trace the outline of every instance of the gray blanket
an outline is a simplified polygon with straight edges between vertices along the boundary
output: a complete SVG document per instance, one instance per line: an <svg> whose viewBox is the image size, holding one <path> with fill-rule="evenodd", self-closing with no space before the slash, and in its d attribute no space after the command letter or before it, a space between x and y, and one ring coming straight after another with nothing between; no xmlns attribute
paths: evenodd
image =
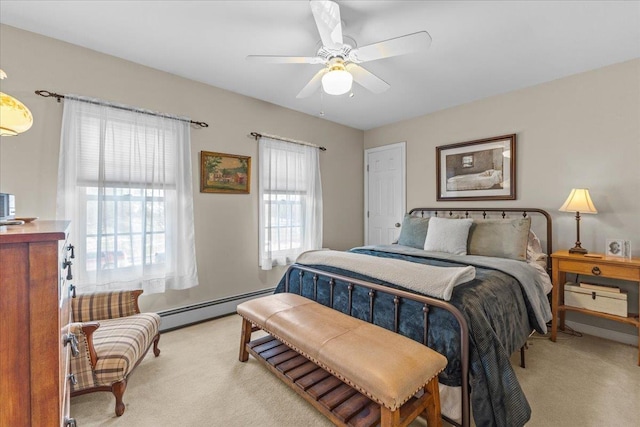
<svg viewBox="0 0 640 427"><path fill-rule="evenodd" d="M525 262L502 258L468 255L463 256L436 252L431 252L400 245L371 245L352 249L356 251L363 250L371 250L420 257L426 257L455 262L462 264L485 267L501 271L512 276L520 282L537 320L536 330L544 335L547 331L547 322L551 321L552 315L548 299L544 291L545 287L545 282L550 280L548 276L540 274L539 270Z"/></svg>
<svg viewBox="0 0 640 427"><path fill-rule="evenodd" d="M313 250L302 253L295 262L304 265L324 265L356 272L380 280L392 283L430 296L449 301L454 287L475 279L475 268L471 266L457 267L439 267L389 258L380 258L349 252L326 250ZM428 282L423 279L429 277Z"/></svg>

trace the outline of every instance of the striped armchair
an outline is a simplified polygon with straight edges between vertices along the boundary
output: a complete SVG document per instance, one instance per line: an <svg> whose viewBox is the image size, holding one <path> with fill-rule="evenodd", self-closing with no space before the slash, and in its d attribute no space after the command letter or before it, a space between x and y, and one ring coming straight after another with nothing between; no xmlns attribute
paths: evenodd
<svg viewBox="0 0 640 427"><path fill-rule="evenodd" d="M77 379L71 390L72 396L98 391L111 391L116 398L115 412L118 417L124 413L125 407L122 399L129 375L144 357L153 343L153 351L156 358L160 353L158 346L160 317L154 313L139 313L138 298L143 290L136 290L80 295L72 299L72 310L73 322L70 326L70 331L78 338L78 355L71 358L71 371Z"/></svg>

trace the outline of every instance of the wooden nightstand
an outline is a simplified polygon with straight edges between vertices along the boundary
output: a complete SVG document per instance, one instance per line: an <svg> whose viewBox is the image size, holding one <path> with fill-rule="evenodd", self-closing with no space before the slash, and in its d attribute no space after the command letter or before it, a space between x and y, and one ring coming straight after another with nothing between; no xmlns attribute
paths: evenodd
<svg viewBox="0 0 640 427"><path fill-rule="evenodd" d="M610 257L595 258L579 254L571 254L567 251L557 251L551 255L552 259L552 280L553 284L552 297L552 311L553 315L551 335L551 341L556 341L558 325L564 331L565 315L566 311L578 312L632 325L638 328L639 338L638 364L640 367L640 321L638 313L629 313L627 317L623 317L576 307L564 305L564 285L566 281L566 273L594 276L636 282L640 289L640 258L629 259Z"/></svg>

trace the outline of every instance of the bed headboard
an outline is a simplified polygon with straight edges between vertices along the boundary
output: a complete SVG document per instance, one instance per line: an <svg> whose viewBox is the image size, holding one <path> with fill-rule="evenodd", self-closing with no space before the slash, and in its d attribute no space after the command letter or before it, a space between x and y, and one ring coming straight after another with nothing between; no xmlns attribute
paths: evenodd
<svg viewBox="0 0 640 427"><path fill-rule="evenodd" d="M544 210L536 208L467 208L422 207L409 210L409 214L416 216L427 217L435 216L440 217L470 218L477 219L506 219L513 218L517 215L531 218L531 227L541 241L546 250L548 256L547 263L547 271L551 269L550 256L552 253L552 222L550 214Z"/></svg>

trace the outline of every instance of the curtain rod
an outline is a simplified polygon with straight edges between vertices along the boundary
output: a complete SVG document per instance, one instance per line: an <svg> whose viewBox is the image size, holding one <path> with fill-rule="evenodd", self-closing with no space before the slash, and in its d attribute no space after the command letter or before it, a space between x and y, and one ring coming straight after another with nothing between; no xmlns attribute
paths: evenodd
<svg viewBox="0 0 640 427"><path fill-rule="evenodd" d="M249 136L257 140L262 137L267 137L273 139L292 143L309 146L317 148L322 151L326 151L327 149L325 147L299 140L292 139L268 134L263 134L256 132L251 132Z"/></svg>
<svg viewBox="0 0 640 427"><path fill-rule="evenodd" d="M127 111L131 111L149 115L163 117L177 120L182 121L189 121L190 123L200 127L201 128L205 128L209 127L208 123L182 119L171 115L153 112L145 110L117 105L112 104L107 102L103 102L80 99L78 99L79 101L97 105L107 106L118 109ZM35 93L40 96L47 97L52 97L56 98L58 103L61 102L61 99L65 99L65 95L63 95L48 91L44 90L36 90Z"/></svg>

